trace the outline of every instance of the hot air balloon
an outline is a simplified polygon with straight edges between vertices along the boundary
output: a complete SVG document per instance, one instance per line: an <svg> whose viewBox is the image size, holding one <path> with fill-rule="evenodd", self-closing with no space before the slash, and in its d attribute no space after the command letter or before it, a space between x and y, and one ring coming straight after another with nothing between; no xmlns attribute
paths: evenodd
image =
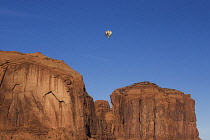
<svg viewBox="0 0 210 140"><path fill-rule="evenodd" d="M110 38L112 34L112 31L108 30L104 32L106 33L105 34L107 38Z"/></svg>

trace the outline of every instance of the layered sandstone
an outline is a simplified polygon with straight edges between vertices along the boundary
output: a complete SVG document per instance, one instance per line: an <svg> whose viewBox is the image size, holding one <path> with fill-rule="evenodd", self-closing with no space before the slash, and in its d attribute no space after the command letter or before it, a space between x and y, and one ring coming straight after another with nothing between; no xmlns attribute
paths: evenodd
<svg viewBox="0 0 210 140"><path fill-rule="evenodd" d="M155 84L148 82L141 82L122 88L117 89L113 92L111 96L111 100L113 108L114 119L114 134L116 138L128 140L128 139L145 140L198 140L198 132L196 126L196 119L194 107L195 101L191 98L189 94L185 94L182 92L172 89L161 88Z"/></svg>
<svg viewBox="0 0 210 140"><path fill-rule="evenodd" d="M114 117L109 105L108 101L100 100L99 100L95 102L95 110L97 118L97 134L96 139L113 139L116 137L113 135L114 127Z"/></svg>
<svg viewBox="0 0 210 140"><path fill-rule="evenodd" d="M138 83L125 87L116 89L111 95L112 108L110 108L108 101L100 100L94 102L91 96L86 92L82 77L80 74L71 68L62 61L53 59L45 56L41 53L25 54L17 52L10 52L0 51L0 138L5 140L10 139L20 140L27 139L36 140L40 139L63 140L142 140L199 140L196 125L195 107L195 102L188 94L172 89L162 88L153 83L147 82Z"/></svg>
<svg viewBox="0 0 210 140"><path fill-rule="evenodd" d="M52 59L43 55L40 53L28 54L24 54L17 52L8 52L0 51L0 129L4 131L25 130L29 130L35 133L48 133L52 129L64 128L68 130L68 137L72 139L85 139L95 133L95 129L91 129L95 122L94 104L93 99L86 93L84 84L81 75L68 66L63 61Z"/></svg>

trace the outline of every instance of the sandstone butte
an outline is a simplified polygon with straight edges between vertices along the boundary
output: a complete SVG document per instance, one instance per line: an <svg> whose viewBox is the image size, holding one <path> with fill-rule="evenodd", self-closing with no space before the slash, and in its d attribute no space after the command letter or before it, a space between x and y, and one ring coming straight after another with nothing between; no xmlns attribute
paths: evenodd
<svg viewBox="0 0 210 140"><path fill-rule="evenodd" d="M107 101L101 100L94 102L92 97L86 92L84 83L81 75L62 61L47 57L40 53L25 54L11 51L10 52L0 51L0 140L7 140L11 139L16 140L105 140L200 140L198 136L198 131L196 127L195 102L189 95L177 90L173 89L162 88L153 83L147 82L141 82L125 87L116 89L110 96L111 97L112 109Z"/></svg>

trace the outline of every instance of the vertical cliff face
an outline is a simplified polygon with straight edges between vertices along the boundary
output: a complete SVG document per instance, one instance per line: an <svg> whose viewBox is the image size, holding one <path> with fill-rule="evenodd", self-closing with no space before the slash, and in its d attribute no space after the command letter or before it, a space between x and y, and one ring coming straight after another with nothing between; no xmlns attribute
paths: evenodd
<svg viewBox="0 0 210 140"><path fill-rule="evenodd" d="M96 139L113 139L115 138L113 134L114 128L114 120L113 116L114 117L109 105L108 101L100 100L99 100L95 102L95 110L97 118L97 135Z"/></svg>
<svg viewBox="0 0 210 140"><path fill-rule="evenodd" d="M40 53L26 54L15 52L8 52L0 51L0 139L10 139L21 140L27 137L30 139L50 139L55 140L59 139L66 140L85 140L89 139L104 140L199 140L198 136L198 132L196 127L195 104L194 100L188 95L176 90L172 89L161 88L155 84L148 82L137 83L130 86L116 89L111 95L112 108L111 109L107 101L101 100L94 102L91 96L87 94L81 75L68 66L62 61L49 58ZM47 135L42 137L39 135Z"/></svg>
<svg viewBox="0 0 210 140"><path fill-rule="evenodd" d="M198 132L196 126L196 120L194 108L194 100L188 95L176 90L170 89L161 88L153 83L147 82L141 82L133 85L122 88L117 89L112 93L111 98L112 103L113 107L114 121L114 134L116 138L129 139L156 140L168 140L172 139L179 140L198 140Z"/></svg>
<svg viewBox="0 0 210 140"><path fill-rule="evenodd" d="M94 130L90 130L90 125L94 126L95 121L89 121L94 119L95 113L91 106L94 106L93 99L86 93L83 81L81 75L69 67L62 61L49 58L40 53L28 54L23 54L16 52L6 52L0 51L0 119L0 130L7 130L28 129L32 131L63 128L67 128L70 136L76 139L80 137L86 137L95 133Z"/></svg>

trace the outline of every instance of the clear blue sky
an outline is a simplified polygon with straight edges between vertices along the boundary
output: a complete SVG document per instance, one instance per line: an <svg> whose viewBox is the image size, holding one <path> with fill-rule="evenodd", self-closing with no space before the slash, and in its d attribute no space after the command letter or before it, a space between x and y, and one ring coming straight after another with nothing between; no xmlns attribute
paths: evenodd
<svg viewBox="0 0 210 140"><path fill-rule="evenodd" d="M200 134L200 138L206 140L210 140L210 45L210 0L0 0L0 50L9 51L17 51L27 53L41 52L46 56L65 61L71 67L83 75L87 91L95 100L101 99L110 100L109 96L114 89L130 85L134 83L145 81L153 82L162 87L173 88L182 91L187 94L191 94L192 98L196 100L196 106L197 124ZM105 30L112 30L113 36L109 39L104 36Z"/></svg>

